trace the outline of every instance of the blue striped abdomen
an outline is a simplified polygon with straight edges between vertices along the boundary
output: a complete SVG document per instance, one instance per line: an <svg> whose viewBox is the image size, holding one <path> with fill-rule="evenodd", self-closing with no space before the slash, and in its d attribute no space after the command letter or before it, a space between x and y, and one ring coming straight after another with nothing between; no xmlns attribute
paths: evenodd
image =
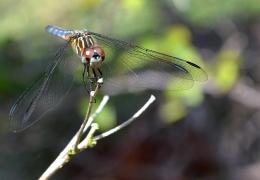
<svg viewBox="0 0 260 180"><path fill-rule="evenodd" d="M66 30L55 26L48 25L45 29L47 32L55 36L57 36L67 41L69 41L72 34L74 34L74 31L70 30Z"/></svg>

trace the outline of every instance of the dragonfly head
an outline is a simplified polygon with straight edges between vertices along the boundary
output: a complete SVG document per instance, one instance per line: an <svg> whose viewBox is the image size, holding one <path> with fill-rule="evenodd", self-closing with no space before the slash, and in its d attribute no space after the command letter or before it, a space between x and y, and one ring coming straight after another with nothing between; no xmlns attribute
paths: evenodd
<svg viewBox="0 0 260 180"><path fill-rule="evenodd" d="M82 53L82 63L86 63L87 62L92 63L96 63L103 62L105 58L105 54L104 50L100 47L94 47L92 48L85 48Z"/></svg>

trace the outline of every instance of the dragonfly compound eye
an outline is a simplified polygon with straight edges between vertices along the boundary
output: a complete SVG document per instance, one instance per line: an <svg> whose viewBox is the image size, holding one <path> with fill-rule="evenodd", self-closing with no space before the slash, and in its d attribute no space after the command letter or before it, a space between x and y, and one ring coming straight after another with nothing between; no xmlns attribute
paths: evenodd
<svg viewBox="0 0 260 180"><path fill-rule="evenodd" d="M97 62L101 60L102 61L104 61L105 57L105 54L103 49L99 47L94 47L96 48L85 48L82 53L82 57L83 57L87 60L85 61L92 62Z"/></svg>
<svg viewBox="0 0 260 180"><path fill-rule="evenodd" d="M103 62L105 58L105 53L103 49L100 47L94 47L93 50L94 48L94 52L96 52L101 58Z"/></svg>
<svg viewBox="0 0 260 180"><path fill-rule="evenodd" d="M86 61L88 61L89 62L94 55L94 49L90 48L85 48L82 53L82 57L85 57Z"/></svg>

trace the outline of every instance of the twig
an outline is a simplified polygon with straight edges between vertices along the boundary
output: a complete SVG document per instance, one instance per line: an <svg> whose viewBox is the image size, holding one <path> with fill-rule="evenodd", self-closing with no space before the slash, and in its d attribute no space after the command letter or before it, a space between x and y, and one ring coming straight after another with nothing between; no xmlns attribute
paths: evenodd
<svg viewBox="0 0 260 180"><path fill-rule="evenodd" d="M50 178L56 171L60 169L67 163L71 160L73 156L86 149L92 145L96 143L96 141L113 134L114 133L122 129L131 123L141 115L151 104L151 103L155 101L155 98L152 94L149 99L133 116L123 123L116 127L106 132L94 137L93 136L98 127L97 123L93 123L94 118L100 113L110 98L107 96L105 96L94 114L90 116L89 114L88 116L88 111L91 111L91 107L90 108L88 106L88 109L84 120L79 131L76 133L69 143L59 155L55 160L47 169L42 175L39 179L40 180L45 180ZM81 136L87 131L90 126L90 129L86 137L80 142ZM99 90L96 88L96 89L97 90L93 91L92 97L95 97L96 93ZM89 102L89 106L92 106L93 102ZM90 101L95 99L91 98L90 97ZM76 150L75 152L75 148L76 146Z"/></svg>
<svg viewBox="0 0 260 180"><path fill-rule="evenodd" d="M78 148L78 152L80 152L86 149L90 146L92 146L96 144L96 141L93 140L93 136L95 132L98 128L98 124L96 123L92 123L91 126L91 128L87 135L85 139L82 140L80 144L79 144L77 148Z"/></svg>
<svg viewBox="0 0 260 180"><path fill-rule="evenodd" d="M70 152L71 150L73 151L75 146L78 146L74 144L78 144L77 142L81 137L78 136L81 135L85 132L86 132L92 123L95 116L100 113L108 101L109 99L109 97L105 95L95 113L90 117L89 116L87 112L84 120L82 124L84 123L85 124L85 128L84 125L82 130L80 127L80 129L74 136L63 150L58 156L40 177L39 180L45 180L51 177L57 170L62 168L67 162L69 162L73 155L77 154L76 153L74 154ZM90 98L91 104L89 101L89 105L92 106L93 101L98 90L98 86L100 86L100 83L98 83L96 88L95 91L92 91L92 98ZM95 133L92 131L96 130L96 127L92 127L90 131L91 131L91 134ZM85 121L88 116L90 122L85 122ZM88 111L92 109L88 107ZM82 131L80 134L79 131Z"/></svg>
<svg viewBox="0 0 260 180"><path fill-rule="evenodd" d="M78 149L77 147L81 138L82 137L84 128L88 129L88 128L91 123L86 123L89 121L89 117L92 109L92 105L95 101L95 98L97 93L100 88L101 84L103 83L103 79L101 77L99 80L98 78L97 84L95 90L90 92L90 99L88 104L88 108L84 119L83 123L82 123L80 128L76 135L76 140L72 150L73 152L71 153L76 153ZM88 126L86 126L87 124Z"/></svg>
<svg viewBox="0 0 260 180"><path fill-rule="evenodd" d="M126 121L112 129L108 130L108 131L94 137L93 139L96 141L106 137L122 129L127 126L140 116L155 100L156 99L154 95L151 95L149 99L146 103L146 104L142 105L144 106L142 107L130 118Z"/></svg>

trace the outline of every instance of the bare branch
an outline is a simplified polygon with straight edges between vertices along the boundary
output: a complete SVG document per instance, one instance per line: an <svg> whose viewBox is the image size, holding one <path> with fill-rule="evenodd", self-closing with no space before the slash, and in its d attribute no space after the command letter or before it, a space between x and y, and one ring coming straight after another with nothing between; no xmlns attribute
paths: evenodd
<svg viewBox="0 0 260 180"><path fill-rule="evenodd" d="M131 123L141 115L155 100L156 99L154 95L151 95L149 99L146 103L146 104L142 105L144 106L140 108L133 116L123 123L108 131L94 137L94 141L95 139L96 141L106 137L122 129L127 126Z"/></svg>
<svg viewBox="0 0 260 180"><path fill-rule="evenodd" d="M95 113L90 116L92 105L95 99L95 97L99 88L100 84L97 84L95 91L92 91L88 106L89 105L91 107L88 107L85 118L79 130L74 136L65 148L41 176L38 180L45 180L50 178L54 173L60 169L73 158L73 156L95 144L97 140L99 140L112 134L116 132L125 127L131 123L137 118L149 107L151 103L155 101L155 98L152 94L151 96L144 106L139 109L132 117L120 125L102 134L95 137L93 137L93 136L95 132L98 128L98 124L94 123L93 124L94 119L102 110L106 104L108 102L109 98L108 96L104 96L99 106L95 112ZM90 128L85 138L82 141L82 135Z"/></svg>
<svg viewBox="0 0 260 180"><path fill-rule="evenodd" d="M41 176L39 179L40 180L45 180L51 177L57 170L62 168L65 164L69 162L73 155L69 155L71 154L69 153L74 146L75 148L76 141L78 137L78 132L77 132L67 145L54 161L52 163ZM108 102L109 98L108 96L104 96L99 106L96 111L93 115L89 117L89 121L92 121L88 123L86 123L86 127L83 129L83 133L87 131L88 127L92 124L94 117L96 117L102 110L106 104ZM93 131L97 129L95 127L91 130L90 130L92 134L94 133Z"/></svg>
<svg viewBox="0 0 260 180"><path fill-rule="evenodd" d="M100 89L102 82L103 84L103 80L101 77L99 80L98 78L97 84L95 90L90 92L90 98L87 111L84 119L83 123L82 123L80 128L76 135L76 139L75 143L73 147L73 153L75 153L78 149L77 147L83 134L83 132L84 128L88 129L88 128L91 123L86 123L89 121L90 113L91 115L92 106L95 101L96 94L97 94L99 89ZM85 125L87 124L88 126Z"/></svg>

